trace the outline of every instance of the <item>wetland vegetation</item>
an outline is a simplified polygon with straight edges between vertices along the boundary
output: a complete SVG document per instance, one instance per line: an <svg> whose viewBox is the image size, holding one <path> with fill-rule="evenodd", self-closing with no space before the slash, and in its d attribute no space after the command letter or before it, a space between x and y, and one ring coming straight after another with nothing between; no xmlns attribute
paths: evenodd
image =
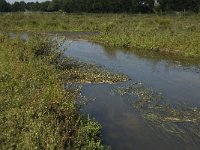
<svg viewBox="0 0 200 150"><path fill-rule="evenodd" d="M50 32L83 31L92 31L90 32L98 31L100 34L88 37L84 37L95 42L103 43L106 45L117 47L130 48L138 50L142 50L158 52L174 55L174 54L179 55L183 57L194 57L198 58L200 55L200 46L199 42L200 38L200 26L199 22L200 18L200 15L198 14L189 15L182 13L178 15L160 15L146 14L83 14L85 13L79 14L51 13L6 13L0 15L0 29L5 32L12 31L16 31L39 32L37 33L46 32Z"/></svg>
<svg viewBox="0 0 200 150"><path fill-rule="evenodd" d="M113 72L99 65L87 63L71 57L66 57L64 53L67 49L66 45L63 45L61 36L69 36L69 38L79 38L96 43L102 44L106 47L112 47L110 53L116 53L111 51L116 48L122 48L124 53L132 51L140 58L133 57L138 63L133 67L130 60L126 61L125 57L133 54L127 53L122 55L117 52L114 61L109 61L104 64L117 61L120 65L115 64L111 67L118 69L124 67L124 71L132 69L136 69L140 59L149 58L148 52L160 62L164 59L171 60L173 64L177 63L177 69L180 63L176 60L181 60L186 64L191 62L190 69L194 62L200 64L200 16L198 12L200 7L199 0L183 3L177 0L177 4L168 5L164 0L160 1L162 7L156 7L153 0L148 0L143 2L135 0L133 5L133 1L127 1L132 5L127 5L120 9L116 9L124 2L104 4L102 0L97 3L93 3L89 0L85 3L79 3L84 7L76 7L72 1L54 0L52 2L36 3L18 3L24 7L14 8L19 5L17 2L13 4L6 4L4 0L0 0L0 12L4 9L4 13L0 13L0 130L0 149L71 149L96 150L110 149L110 147L105 146L101 138L101 125L93 119L82 114L81 109L85 101L84 97L81 93L81 86L85 84L97 83L95 84L105 83L112 88L118 86L114 90L116 94L121 96L113 97L119 100L119 97L129 95L133 100L133 109L137 111L153 130L160 131L159 136L171 139L172 136L187 149L198 149L200 142L200 108L197 106L194 107L186 104L173 104L168 102L163 95L148 88L141 83L137 82L130 84L134 77L129 78L128 75ZM24 33L29 33L28 40L24 39L9 37L9 33ZM189 77L196 77L196 74L189 75L184 73L185 81ZM115 83L120 83L125 84L124 80L130 83L126 86L115 85ZM130 66L126 68L120 61L124 61ZM195 67L195 71L199 74L199 66ZM88 9L82 11L88 3ZM105 57L98 61L106 61ZM128 72L132 75L135 70ZM39 10L44 12L30 12ZM105 55L103 52L96 55ZM179 81L176 76L174 81ZM101 95L98 97L107 99ZM194 83L192 79L188 82ZM108 98L112 97L106 93ZM175 7L178 3L180 7ZM87 57L93 57L92 54ZM77 35L73 35L76 31ZM143 77L141 73L137 73ZM170 82L166 82L170 86ZM133 8L130 6L137 6Z"/></svg>
<svg viewBox="0 0 200 150"><path fill-rule="evenodd" d="M64 87L64 83L104 82L108 82L111 83L125 80L126 76L114 75L104 69L63 57L62 52L58 50L57 44L52 44L53 42L44 37L33 36L29 41L24 42L19 39L10 39L7 35L1 34L0 39L0 93L0 149L82 149L108 149L101 144L100 133L101 126L93 120L80 115L79 111L79 107L76 101L80 94L80 89L69 89ZM91 72L86 73L86 70ZM94 79L93 77L99 77Z"/></svg>

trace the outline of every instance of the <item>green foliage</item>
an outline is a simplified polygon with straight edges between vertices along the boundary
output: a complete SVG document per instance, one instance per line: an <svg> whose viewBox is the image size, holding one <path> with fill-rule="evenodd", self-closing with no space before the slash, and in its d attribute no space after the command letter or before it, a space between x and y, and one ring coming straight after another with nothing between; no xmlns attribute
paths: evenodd
<svg viewBox="0 0 200 150"><path fill-rule="evenodd" d="M79 92L77 89L72 90L64 88L64 82L61 77L65 74L65 70L62 70L56 67L56 63L51 63L57 59L52 59L56 54L51 44L43 38L43 40L37 37L25 43L17 39L12 40L5 36L0 34L0 113L0 150L13 149L53 149L97 149L101 150L105 149L99 138L100 130L100 125L92 120L85 118L79 114L76 102Z"/></svg>
<svg viewBox="0 0 200 150"><path fill-rule="evenodd" d="M198 15L164 15L160 16L156 15L139 15L117 14L71 14L49 13L33 13L28 14L16 13L10 14L4 14L0 15L0 27L2 31L22 31L41 32L64 31L62 32L71 31L99 31L101 34L91 37L84 37L97 42L104 43L104 44L112 46L130 48L140 50L144 50L167 53L176 54L187 57L200 57L200 47L199 42L200 26L199 22L200 16Z"/></svg>
<svg viewBox="0 0 200 150"><path fill-rule="evenodd" d="M7 12L11 11L11 7L9 3L8 3L4 0L0 0L0 12Z"/></svg>
<svg viewBox="0 0 200 150"><path fill-rule="evenodd" d="M91 13L91 12L95 13L99 12L102 13L106 13L110 12L115 13L123 12L134 13L152 13L153 11L158 12L162 11L166 12L171 11L188 11L199 12L200 0L146 0L125 0L127 1L121 0L53 0L49 2L40 2L42 3L34 2L36 3L30 2L26 4L24 1L20 2L16 2L10 6L12 6L10 10L6 9L1 9L0 10L1 11L5 12L6 11L14 11L12 12L21 11L25 11L26 9L32 11L45 11L50 12L55 11L76 12L87 12ZM1 8L1 3L2 0L0 2L0 8Z"/></svg>
<svg viewBox="0 0 200 150"><path fill-rule="evenodd" d="M174 16L166 15L168 16L145 15L117 15L117 17L110 17L110 22L112 22L112 27L108 22L105 28L100 28L101 34L91 38L91 40L102 43L108 45L117 47L132 48L139 50L144 50L160 52L167 53L175 54L188 57L200 57L200 53L199 36L200 33L198 19L199 21L199 15L187 16ZM109 18L109 16L105 16L105 18Z"/></svg>

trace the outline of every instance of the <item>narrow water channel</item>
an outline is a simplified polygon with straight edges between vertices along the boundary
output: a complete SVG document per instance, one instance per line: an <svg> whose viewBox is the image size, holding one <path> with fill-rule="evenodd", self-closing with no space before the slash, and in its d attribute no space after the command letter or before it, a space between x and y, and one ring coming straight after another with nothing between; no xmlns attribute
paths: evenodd
<svg viewBox="0 0 200 150"><path fill-rule="evenodd" d="M176 104L183 103L193 107L200 107L200 74L198 65L184 65L176 61L171 60L159 59L154 57L136 54L133 52L117 49L111 49L103 47L103 46L86 41L78 40L68 40L63 44L66 48L65 55L68 56L74 57L80 60L104 66L115 72L118 72L126 74L130 77L130 80L124 84L131 84L131 82L136 81L141 83L148 88L150 88L163 93L165 100L170 102L172 104ZM115 150L170 150L198 150L200 146L200 143L193 144L187 141L183 143L172 136L163 133L156 129L151 127L141 116L140 113L135 110L133 106L134 97L129 97L113 94L112 91L115 87L123 85L123 83L113 85L105 84L85 84L83 87L82 94L90 99L96 99L95 101L91 102L83 108L83 112L93 117L102 124L103 141L106 145L110 145Z"/></svg>
<svg viewBox="0 0 200 150"><path fill-rule="evenodd" d="M117 94L112 90L118 87L131 84L136 82L141 83L146 87L161 92L165 98L163 99L173 105L183 103L188 106L200 108L200 68L198 64L189 64L182 62L180 62L157 56L137 53L136 52L119 49L108 48L101 45L81 40L66 40L63 45L66 50L64 55L76 58L83 61L103 66L115 72L119 72L129 76L130 80L126 82L114 84L84 84L81 93L89 99L96 99L88 103L82 110L83 113L88 114L102 124L102 137L104 144L111 146L115 150L192 150L199 150L200 144L200 139L193 143L193 137L188 141L183 142L175 137L155 128L150 125L148 121L143 118L140 112L133 107L133 103L137 98L133 96L126 96ZM20 38L25 41L30 37L27 33L21 33ZM8 34L11 38L15 38L17 34L12 33Z"/></svg>

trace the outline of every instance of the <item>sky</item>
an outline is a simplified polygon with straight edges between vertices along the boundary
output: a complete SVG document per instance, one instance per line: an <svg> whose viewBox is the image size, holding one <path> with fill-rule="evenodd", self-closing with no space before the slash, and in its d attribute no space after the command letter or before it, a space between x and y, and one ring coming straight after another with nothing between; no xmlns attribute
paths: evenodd
<svg viewBox="0 0 200 150"><path fill-rule="evenodd" d="M46 0L5 0L10 3L14 3L15 1L19 1L17 2L23 1L27 3L28 2L37 2L35 1L41 2L48 1Z"/></svg>

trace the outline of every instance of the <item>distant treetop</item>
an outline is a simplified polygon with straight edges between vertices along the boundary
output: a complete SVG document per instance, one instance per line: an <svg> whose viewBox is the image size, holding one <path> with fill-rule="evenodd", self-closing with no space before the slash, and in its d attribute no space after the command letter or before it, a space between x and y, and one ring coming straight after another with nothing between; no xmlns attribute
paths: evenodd
<svg viewBox="0 0 200 150"><path fill-rule="evenodd" d="M188 11L199 12L200 8L200 0L55 0L43 2L30 2L26 3L23 1L19 2L15 2L11 4L9 3L4 0L0 0L0 12L6 12L27 11L25 10L33 11L52 12L56 11L69 12L79 12L100 13L152 13L158 10L161 12L180 11Z"/></svg>

